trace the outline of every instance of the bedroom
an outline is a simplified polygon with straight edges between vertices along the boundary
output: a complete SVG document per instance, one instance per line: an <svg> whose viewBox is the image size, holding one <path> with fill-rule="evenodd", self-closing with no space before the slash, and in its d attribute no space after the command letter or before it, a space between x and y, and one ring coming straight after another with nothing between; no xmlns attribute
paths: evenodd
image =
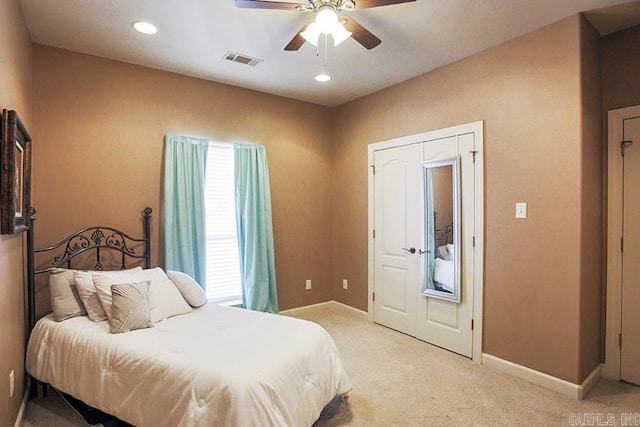
<svg viewBox="0 0 640 427"><path fill-rule="evenodd" d="M271 171L280 307L284 309L335 300L362 310L367 310L366 146L370 143L476 120L485 120L486 156L486 200L484 352L579 385L602 359L602 160L603 111L640 104L639 55L624 52L637 52L640 36L638 27L600 38L581 16L574 16L458 62L334 109L31 43L16 0L1 5L0 102L19 111L34 139L34 203L40 213L38 238L44 245L59 237L54 231L63 224L76 229L88 217L93 224L113 219L114 211L137 212L143 206L160 207L162 136L177 129L221 140L256 140L268 146ZM23 382L22 238L2 236L0 243L0 314L2 321L0 344L6 350L0 363L2 379L15 369L17 385ZM0 419L12 425L20 406L20 391L11 400L5 387L0 387ZM536 219L519 228L512 221L512 203L526 198ZM87 208L68 210L69 193L82 194ZM136 217L117 218L118 222L137 230ZM303 281L312 277L314 288L306 292ZM349 279L349 290L342 290L342 278ZM124 177L119 171L123 166L132 172ZM122 195L121 187L137 189ZM162 253L155 241L154 254ZM500 265L488 261L500 257ZM152 233L159 234L157 221Z"/></svg>

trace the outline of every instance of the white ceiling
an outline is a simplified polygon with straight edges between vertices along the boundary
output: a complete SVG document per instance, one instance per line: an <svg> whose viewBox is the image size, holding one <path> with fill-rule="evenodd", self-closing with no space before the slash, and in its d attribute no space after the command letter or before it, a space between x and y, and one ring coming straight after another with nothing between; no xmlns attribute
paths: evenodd
<svg viewBox="0 0 640 427"><path fill-rule="evenodd" d="M42 44L243 87L328 106L336 106L437 68L579 12L590 11L586 15L602 35L640 23L640 1L616 0L425 0L345 13L382 39L382 44L369 51L352 39L328 50L328 67L324 67L324 48L318 57L316 48L307 43L297 52L285 52L283 48L311 16L308 12L235 8L234 0L19 0L33 41ZM264 61L254 67L223 60L228 50ZM157 34L147 37L134 31L130 23L145 19L160 28ZM315 83L314 76L324 69L333 77L329 83Z"/></svg>

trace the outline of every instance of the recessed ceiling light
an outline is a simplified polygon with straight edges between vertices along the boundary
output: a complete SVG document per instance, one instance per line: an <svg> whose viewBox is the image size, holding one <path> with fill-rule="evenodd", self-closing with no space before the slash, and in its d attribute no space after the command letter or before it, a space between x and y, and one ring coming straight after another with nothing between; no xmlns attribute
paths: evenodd
<svg viewBox="0 0 640 427"><path fill-rule="evenodd" d="M331 80L331 77L327 74L320 74L315 77L315 79L316 81L321 82L327 82Z"/></svg>
<svg viewBox="0 0 640 427"><path fill-rule="evenodd" d="M152 24L147 22L141 21L137 21L132 24L135 30L141 33L150 35L153 34L157 33L157 28Z"/></svg>

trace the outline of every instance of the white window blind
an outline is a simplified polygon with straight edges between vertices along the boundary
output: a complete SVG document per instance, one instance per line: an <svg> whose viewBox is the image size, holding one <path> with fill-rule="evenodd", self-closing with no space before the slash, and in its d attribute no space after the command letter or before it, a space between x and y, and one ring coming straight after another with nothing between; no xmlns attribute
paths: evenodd
<svg viewBox="0 0 640 427"><path fill-rule="evenodd" d="M239 255L236 228L234 177L234 147L230 144L222 144L210 143L208 150L205 191L206 229L206 293L209 301L226 304L239 304L242 300L242 294L240 276Z"/></svg>

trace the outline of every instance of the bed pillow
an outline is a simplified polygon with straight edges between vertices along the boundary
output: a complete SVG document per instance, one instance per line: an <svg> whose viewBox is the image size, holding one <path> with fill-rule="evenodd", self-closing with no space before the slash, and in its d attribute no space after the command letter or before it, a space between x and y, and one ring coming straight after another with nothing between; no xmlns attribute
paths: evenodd
<svg viewBox="0 0 640 427"><path fill-rule="evenodd" d="M151 320L155 323L170 317L191 312L192 308L185 300L174 283L169 278L165 272L159 267L151 269L146 269L142 272L143 280L147 280L151 282L150 289L150 302Z"/></svg>
<svg viewBox="0 0 640 427"><path fill-rule="evenodd" d="M74 277L78 293L84 307L90 319L95 322L99 322L107 319L107 316L101 303L93 281L93 272L89 271L75 271Z"/></svg>
<svg viewBox="0 0 640 427"><path fill-rule="evenodd" d="M84 308L75 285L74 276L75 270L59 268L53 268L50 273L48 279L49 285L51 306L55 320L60 321L87 314Z"/></svg>
<svg viewBox="0 0 640 427"><path fill-rule="evenodd" d="M446 247L447 247L447 251L449 254L450 259L453 260L455 257L455 252L454 245L452 244L447 244Z"/></svg>
<svg viewBox="0 0 640 427"><path fill-rule="evenodd" d="M146 280L142 276L142 267L137 267L135 268L126 270L108 271L93 271L92 276L93 282L97 292L98 297L108 319L111 320L111 309L112 305L111 290L111 286L115 284L130 283L137 283Z"/></svg>
<svg viewBox="0 0 640 427"><path fill-rule="evenodd" d="M446 245L442 245L444 246L439 246L436 251L436 257L445 260L449 261L450 260L450 256Z"/></svg>
<svg viewBox="0 0 640 427"><path fill-rule="evenodd" d="M112 308L111 306L110 332L114 334L128 332L138 329L143 329L154 325L150 317L149 294L150 281L145 281L137 283L131 283L115 284L111 286Z"/></svg>
<svg viewBox="0 0 640 427"><path fill-rule="evenodd" d="M207 303L207 298L203 289L192 277L185 273L177 271L168 270L167 274L169 278L174 284L188 304L193 307L200 307Z"/></svg>

